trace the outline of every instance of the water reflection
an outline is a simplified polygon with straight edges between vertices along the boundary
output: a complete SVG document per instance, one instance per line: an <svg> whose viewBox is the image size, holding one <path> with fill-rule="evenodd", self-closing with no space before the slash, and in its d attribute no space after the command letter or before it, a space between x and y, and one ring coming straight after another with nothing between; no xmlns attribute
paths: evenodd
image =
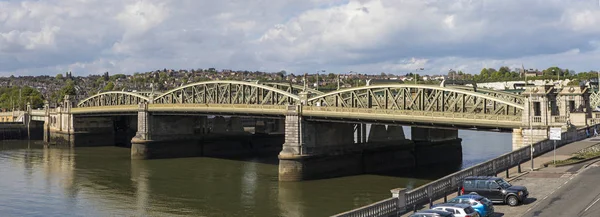
<svg viewBox="0 0 600 217"><path fill-rule="evenodd" d="M294 183L278 183L278 168L275 157L264 159L231 159L195 158L130 161L130 149L115 147L74 148L46 148L38 142L14 141L10 142L2 141L0 145L0 189L11 189L0 194L0 208L3 216L200 216L326 216L381 200L390 196L390 189L401 187L413 188L460 168L460 163L446 167L429 167L410 173L354 176ZM463 166L499 155L510 150L510 134L488 134L480 132L460 132L463 139Z"/></svg>

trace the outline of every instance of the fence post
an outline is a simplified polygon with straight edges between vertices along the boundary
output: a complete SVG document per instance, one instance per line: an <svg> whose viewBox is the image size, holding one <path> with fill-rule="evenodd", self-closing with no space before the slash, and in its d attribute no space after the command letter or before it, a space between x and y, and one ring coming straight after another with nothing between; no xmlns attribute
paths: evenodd
<svg viewBox="0 0 600 217"><path fill-rule="evenodd" d="M399 213L405 211L406 209L407 204L405 203L407 202L406 197L406 188L397 188L391 190L392 196L393 197L398 198L396 206L397 206L396 211L396 213Z"/></svg>

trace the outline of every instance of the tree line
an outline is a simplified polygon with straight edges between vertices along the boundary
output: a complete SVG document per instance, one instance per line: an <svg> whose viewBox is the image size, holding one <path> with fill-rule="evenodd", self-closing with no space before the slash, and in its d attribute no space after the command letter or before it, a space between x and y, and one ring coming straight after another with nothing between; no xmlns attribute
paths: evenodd
<svg viewBox="0 0 600 217"><path fill-rule="evenodd" d="M6 111L19 110L25 110L28 102L31 103L33 108L39 108L43 107L44 103L44 99L41 93L36 89L26 86L24 87L4 87L0 88L0 108Z"/></svg>

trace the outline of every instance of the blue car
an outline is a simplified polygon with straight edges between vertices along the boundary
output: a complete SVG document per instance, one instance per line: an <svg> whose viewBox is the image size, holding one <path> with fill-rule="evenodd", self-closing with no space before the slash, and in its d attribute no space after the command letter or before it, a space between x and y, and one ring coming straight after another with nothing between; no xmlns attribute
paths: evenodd
<svg viewBox="0 0 600 217"><path fill-rule="evenodd" d="M448 203L459 203L470 204L472 208L476 210L479 214L480 216L484 217L489 216L494 213L494 208L492 202L486 198L476 194L469 194L465 195L462 195L454 198L448 201Z"/></svg>

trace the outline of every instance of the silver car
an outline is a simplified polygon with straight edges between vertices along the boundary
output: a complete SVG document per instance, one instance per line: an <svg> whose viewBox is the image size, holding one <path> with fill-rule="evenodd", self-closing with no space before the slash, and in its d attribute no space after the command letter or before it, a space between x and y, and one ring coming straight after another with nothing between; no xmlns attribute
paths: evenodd
<svg viewBox="0 0 600 217"><path fill-rule="evenodd" d="M453 213L455 217L480 217L478 213L469 204L453 203L445 203L441 204L438 204L432 207L433 210L439 210L448 212Z"/></svg>

